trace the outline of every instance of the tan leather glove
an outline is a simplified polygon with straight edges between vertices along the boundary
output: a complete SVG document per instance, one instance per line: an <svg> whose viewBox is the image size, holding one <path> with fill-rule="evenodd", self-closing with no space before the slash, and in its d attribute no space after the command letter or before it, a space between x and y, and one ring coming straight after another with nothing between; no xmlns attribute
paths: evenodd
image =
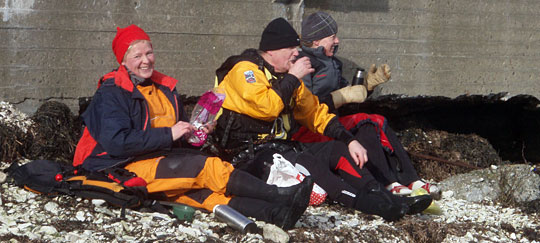
<svg viewBox="0 0 540 243"><path fill-rule="evenodd" d="M355 85L353 86L348 86L332 92L331 93L335 108L338 108L344 104L351 103L359 103L364 102L367 96L367 91L365 86L361 85Z"/></svg>
<svg viewBox="0 0 540 243"><path fill-rule="evenodd" d="M365 84L367 88L368 91L373 91L376 86L380 84L388 81L391 77L391 73L389 65L385 64L383 64L377 68L376 68L375 64L372 64L368 71Z"/></svg>

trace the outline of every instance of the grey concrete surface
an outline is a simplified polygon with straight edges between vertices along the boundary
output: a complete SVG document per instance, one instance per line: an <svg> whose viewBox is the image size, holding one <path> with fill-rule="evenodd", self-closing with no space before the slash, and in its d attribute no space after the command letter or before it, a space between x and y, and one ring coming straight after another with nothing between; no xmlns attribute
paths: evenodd
<svg viewBox="0 0 540 243"><path fill-rule="evenodd" d="M286 17L299 32L302 17L319 10L329 12L338 22L341 41L339 56L345 64L344 76L350 78L356 67L387 63L392 67L392 80L380 86L378 94L391 94L456 97L465 94L484 94L508 92L509 96L524 94L540 97L540 77L537 69L540 53L540 1L531 0L511 1L506 0L450 1L415 0L280 0L93 0L0 0L0 99L14 104L24 112L33 113L45 100L61 100L77 112L78 98L92 96L95 91L97 80L104 74L118 66L111 51L111 44L117 26L124 27L130 24L137 24L147 31L152 39L157 58L156 69L179 80L178 88L183 95L197 96L213 86L214 70L229 56L237 54L246 48L258 46L259 37L265 25L275 17Z"/></svg>

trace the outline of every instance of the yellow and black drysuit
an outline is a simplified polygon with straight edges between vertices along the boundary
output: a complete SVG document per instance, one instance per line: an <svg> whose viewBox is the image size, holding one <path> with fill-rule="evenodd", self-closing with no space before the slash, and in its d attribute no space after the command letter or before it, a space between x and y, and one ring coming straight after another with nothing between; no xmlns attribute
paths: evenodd
<svg viewBox="0 0 540 243"><path fill-rule="evenodd" d="M247 173L234 169L232 165L216 157L208 157L193 149L187 148L175 148L182 145L173 141L171 127L179 121L187 119L176 90L177 80L154 71L151 78L144 80L132 74L124 66L104 76L100 81L96 92L89 106L81 116L86 126L82 137L77 145L73 165L92 171L100 171L113 167L123 167L143 179L150 194L165 196L169 200L212 211L217 204L227 204L248 216L276 224L285 228L291 228L303 212L309 200L309 181L296 187L280 189L269 185ZM292 198L298 192L303 195Z"/></svg>
<svg viewBox="0 0 540 243"><path fill-rule="evenodd" d="M372 176L367 169L357 167L350 156L347 145L356 138L340 123L335 115L328 112L328 106L319 103L318 98L314 95L293 75L285 73L276 73L271 65L265 61L255 49L247 49L241 55L229 57L216 72L217 84L226 92L226 98L223 104L223 112L218 121L215 143L220 155L231 160L237 167L253 172L254 168L243 164L251 164L250 159L270 160L263 150L279 151L289 160L306 168L316 181L328 194L329 198L342 204L368 213L380 215L387 219L392 220L401 217L408 209L407 203L385 190ZM298 122L312 131L337 139L333 141L317 143L301 143L289 140L291 136L299 126Z"/></svg>

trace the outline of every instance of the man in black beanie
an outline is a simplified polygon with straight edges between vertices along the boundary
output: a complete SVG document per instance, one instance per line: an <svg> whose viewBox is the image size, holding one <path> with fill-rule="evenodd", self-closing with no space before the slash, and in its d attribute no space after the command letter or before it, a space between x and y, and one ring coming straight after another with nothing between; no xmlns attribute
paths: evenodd
<svg viewBox="0 0 540 243"><path fill-rule="evenodd" d="M307 170L318 185L326 191L331 200L366 213L379 215L390 221L399 219L407 213L412 214L419 213L430 205L432 198L426 195L416 197L404 198L393 195L382 187L364 167L368 160L366 150L340 122L335 114L329 113L326 105L320 104L317 98L304 85L301 78L314 71L308 57L298 58L299 36L290 24L283 18L278 18L271 21L263 31L258 49L247 49L241 55L229 57L216 72L216 78L220 88L224 90L227 97L223 104L223 112L218 120L215 135L216 144L221 157L230 160L236 168L244 168L249 171L252 167L272 165L272 158L267 154L280 153L288 160ZM333 138L333 141L317 143L301 143L290 139L301 125L306 126L312 131ZM267 174L256 174L263 179ZM262 162L258 165L253 165L253 161Z"/></svg>

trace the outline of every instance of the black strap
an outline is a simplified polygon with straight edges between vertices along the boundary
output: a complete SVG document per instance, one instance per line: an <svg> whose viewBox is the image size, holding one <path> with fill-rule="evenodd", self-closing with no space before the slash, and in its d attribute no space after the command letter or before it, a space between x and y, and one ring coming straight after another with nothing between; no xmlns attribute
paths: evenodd
<svg viewBox="0 0 540 243"><path fill-rule="evenodd" d="M148 200L149 205L147 207L151 209L155 212L165 214L172 218L176 218L176 216L172 213L159 202L160 201L154 200Z"/></svg>
<svg viewBox="0 0 540 243"><path fill-rule="evenodd" d="M224 133L222 138L221 143L220 142L222 148L225 148L227 144L228 139L232 124L236 117L237 116L235 112L230 112L230 116L227 123Z"/></svg>

